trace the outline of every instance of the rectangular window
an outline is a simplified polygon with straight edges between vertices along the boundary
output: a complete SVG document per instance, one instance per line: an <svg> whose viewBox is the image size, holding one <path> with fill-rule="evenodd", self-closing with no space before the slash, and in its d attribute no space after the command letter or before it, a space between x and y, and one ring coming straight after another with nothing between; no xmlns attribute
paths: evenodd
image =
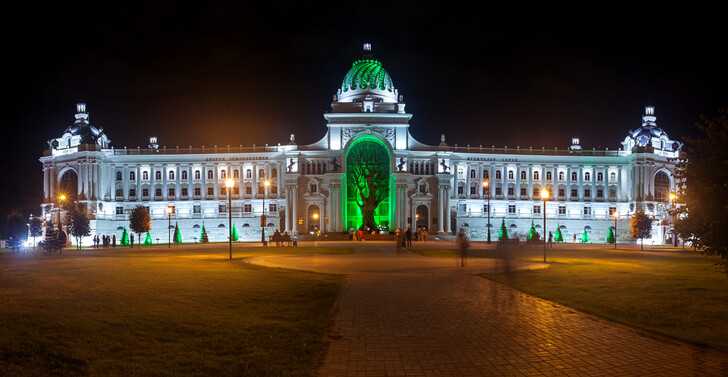
<svg viewBox="0 0 728 377"><path fill-rule="evenodd" d="M149 195L149 189L147 188L143 188L142 191L142 196L144 197L148 197Z"/></svg>
<svg viewBox="0 0 728 377"><path fill-rule="evenodd" d="M514 188L512 187L508 187L508 196L514 196Z"/></svg>
<svg viewBox="0 0 728 377"><path fill-rule="evenodd" d="M123 215L124 213L124 207L119 206L115 208L115 213L118 215Z"/></svg>
<svg viewBox="0 0 728 377"><path fill-rule="evenodd" d="M134 189L129 189L129 196L132 197L136 197L136 190Z"/></svg>
<svg viewBox="0 0 728 377"><path fill-rule="evenodd" d="M597 195L596 193L597 198L602 199L604 197L604 193L603 189L597 189Z"/></svg>
<svg viewBox="0 0 728 377"><path fill-rule="evenodd" d="M541 214L541 206L539 205L534 205L533 208L533 214Z"/></svg>
<svg viewBox="0 0 728 377"><path fill-rule="evenodd" d="M233 195L239 195L240 191L239 193L239 187L237 186L236 185L233 189Z"/></svg>
<svg viewBox="0 0 728 377"><path fill-rule="evenodd" d="M487 214L489 211L489 207L486 203L483 207L483 212Z"/></svg>
<svg viewBox="0 0 728 377"><path fill-rule="evenodd" d="M201 172L199 170L195 170L194 175L194 179L196 180L200 180L201 178Z"/></svg>
<svg viewBox="0 0 728 377"><path fill-rule="evenodd" d="M209 180L213 180L213 176L214 174L213 170L208 170L207 173L207 179Z"/></svg>
<svg viewBox="0 0 728 377"><path fill-rule="evenodd" d="M251 179L252 177L252 171L251 169L247 169L246 172L245 178L247 179Z"/></svg>
<svg viewBox="0 0 728 377"><path fill-rule="evenodd" d="M591 211L591 207L584 207L583 210L583 214L586 216L590 216L592 212Z"/></svg>
<svg viewBox="0 0 728 377"><path fill-rule="evenodd" d="M558 195L561 199L562 198L565 196L565 190L563 188L559 188L558 191Z"/></svg>
<svg viewBox="0 0 728 377"><path fill-rule="evenodd" d="M194 205L193 208L193 213L196 214L201 214L201 205Z"/></svg>
<svg viewBox="0 0 728 377"><path fill-rule="evenodd" d="M239 177L239 170L235 169L234 171L233 169L233 178L238 179Z"/></svg>
<svg viewBox="0 0 728 377"><path fill-rule="evenodd" d="M527 189L522 187L521 189L520 187L520 195L523 197L527 196Z"/></svg>
<svg viewBox="0 0 728 377"><path fill-rule="evenodd" d="M495 191L495 195L498 196L502 196L502 188L500 187L496 187Z"/></svg>
<svg viewBox="0 0 728 377"><path fill-rule="evenodd" d="M546 174L546 179L547 181L551 181L552 179L552 173L551 171L547 171Z"/></svg>
<svg viewBox="0 0 728 377"><path fill-rule="evenodd" d="M252 193L252 186L248 185L245 188L245 194L247 195L251 195Z"/></svg>
<svg viewBox="0 0 728 377"><path fill-rule="evenodd" d="M576 172L572 172L571 175L571 180L573 181L577 181L577 174Z"/></svg>
<svg viewBox="0 0 728 377"><path fill-rule="evenodd" d="M527 175L526 171L521 171L520 174L520 178L521 180L525 180L527 179Z"/></svg>
<svg viewBox="0 0 728 377"><path fill-rule="evenodd" d="M156 171L155 174L155 180L159 180L158 181L162 179L161 172L162 171Z"/></svg>
<svg viewBox="0 0 728 377"><path fill-rule="evenodd" d="M508 205L508 213L511 214L515 214L516 212L516 206L514 205Z"/></svg>
<svg viewBox="0 0 728 377"><path fill-rule="evenodd" d="M184 186L181 190L181 194L183 197L187 197L188 195L188 188L184 188Z"/></svg>
<svg viewBox="0 0 728 377"><path fill-rule="evenodd" d="M142 179L146 181L147 180L149 180L149 172L147 171L143 171L142 174Z"/></svg>
<svg viewBox="0 0 728 377"><path fill-rule="evenodd" d="M470 189L470 195L476 195L476 188L475 186L471 186Z"/></svg>
<svg viewBox="0 0 728 377"><path fill-rule="evenodd" d="M601 182L603 181L603 177L604 177L603 173L599 172L598 174L597 172L597 181Z"/></svg>
<svg viewBox="0 0 728 377"><path fill-rule="evenodd" d="M573 200L574 199L578 197L578 194L577 189L571 189L570 196Z"/></svg>
<svg viewBox="0 0 728 377"><path fill-rule="evenodd" d="M457 193L458 195L462 195L464 194L463 189L464 189L462 185L459 185L457 189Z"/></svg>
<svg viewBox="0 0 728 377"><path fill-rule="evenodd" d="M168 188L168 197L174 197L176 194L176 192L175 188Z"/></svg>
<svg viewBox="0 0 728 377"><path fill-rule="evenodd" d="M616 211L616 207L609 207L609 216L612 217L615 215Z"/></svg>
<svg viewBox="0 0 728 377"><path fill-rule="evenodd" d="M277 212L277 204L275 203L270 203L269 206L269 212L273 212L273 213Z"/></svg>
<svg viewBox="0 0 728 377"><path fill-rule="evenodd" d="M316 193L317 191L317 185L315 184L310 184L309 192L310 191L312 193Z"/></svg>
<svg viewBox="0 0 728 377"><path fill-rule="evenodd" d="M539 180L540 178L540 176L538 171L534 171L533 174L533 180Z"/></svg>
<svg viewBox="0 0 728 377"><path fill-rule="evenodd" d="M123 195L123 191L122 189L118 189L115 191L116 197L122 197Z"/></svg>
<svg viewBox="0 0 728 377"><path fill-rule="evenodd" d="M131 181L135 181L136 175L134 171L131 171L129 174L129 180Z"/></svg>
<svg viewBox="0 0 728 377"><path fill-rule="evenodd" d="M161 197L162 195L162 189L160 188L156 188L155 191L155 196L157 197Z"/></svg>
<svg viewBox="0 0 728 377"><path fill-rule="evenodd" d="M561 215L566 215L566 206L559 206L558 209L558 214Z"/></svg>
<svg viewBox="0 0 728 377"><path fill-rule="evenodd" d="M199 187L195 187L194 190L194 196L198 197L201 196L201 189Z"/></svg>
<svg viewBox="0 0 728 377"><path fill-rule="evenodd" d="M221 213L227 213L227 206L223 204L221 204L220 206L219 204L218 212Z"/></svg>
<svg viewBox="0 0 728 377"><path fill-rule="evenodd" d="M243 207L243 212L248 213L252 212L252 208L251 204L244 204Z"/></svg>
<svg viewBox="0 0 728 377"><path fill-rule="evenodd" d="M585 199L590 199L591 197L591 190L589 189L585 189L584 191L584 195Z"/></svg>
<svg viewBox="0 0 728 377"><path fill-rule="evenodd" d="M226 187L220 187L220 195L227 195L227 191Z"/></svg>
<svg viewBox="0 0 728 377"><path fill-rule="evenodd" d="M278 192L278 186L274 185L272 186L271 187L271 194L272 194L276 195Z"/></svg>
<svg viewBox="0 0 728 377"><path fill-rule="evenodd" d="M214 191L213 187L208 187L207 190L207 196L214 196Z"/></svg>

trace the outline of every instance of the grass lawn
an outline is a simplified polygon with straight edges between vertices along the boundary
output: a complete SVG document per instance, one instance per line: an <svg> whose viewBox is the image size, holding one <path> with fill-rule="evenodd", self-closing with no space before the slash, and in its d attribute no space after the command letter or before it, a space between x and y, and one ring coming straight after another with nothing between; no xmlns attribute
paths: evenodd
<svg viewBox="0 0 728 377"><path fill-rule="evenodd" d="M589 248L549 250L550 269L518 272L510 274L487 274L483 276L511 286L524 292L613 320L695 343L728 350L728 275L715 266L717 259L685 252L657 252L613 251L593 247ZM517 252L516 257L537 262L543 261L540 248Z"/></svg>
<svg viewBox="0 0 728 377"><path fill-rule="evenodd" d="M80 255L76 252L64 252L64 257L0 255L0 371L3 376L74 376L78 375L147 376L197 375L222 376L234 375L255 376L311 376L325 347L325 334L332 308L342 283L340 276L262 268L243 263L241 256L265 253L339 253L347 250L303 248L284 250L273 248L264 249L236 248L235 261L227 262L227 249L219 247L201 252L186 247L174 253L159 249L96 251Z"/></svg>

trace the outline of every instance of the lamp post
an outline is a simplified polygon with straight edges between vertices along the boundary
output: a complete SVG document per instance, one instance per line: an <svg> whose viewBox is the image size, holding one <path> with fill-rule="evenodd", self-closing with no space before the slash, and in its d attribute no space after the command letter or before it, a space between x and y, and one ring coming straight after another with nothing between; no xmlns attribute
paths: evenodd
<svg viewBox="0 0 728 377"><path fill-rule="evenodd" d="M225 185L227 193L228 203L228 218L229 222L228 227L229 232L228 236L229 240L229 261L232 261L232 226L231 215L232 211L231 200L231 191L234 185L234 182L232 178L227 178L225 181Z"/></svg>
<svg viewBox="0 0 728 377"><path fill-rule="evenodd" d="M490 199L489 180L485 178L482 183L483 188L486 193L487 205L487 243L490 244L491 242L491 234L490 213Z"/></svg>
<svg viewBox="0 0 728 377"><path fill-rule="evenodd" d="M61 218L61 209L63 205L63 204L67 198L65 194L64 193L60 193L57 198L59 203L58 210L57 209L58 217L58 223L57 221L59 231L62 231Z"/></svg>
<svg viewBox="0 0 728 377"><path fill-rule="evenodd" d="M265 235L265 229L267 221L266 219L265 212L266 212L265 201L267 194L267 190L270 185L270 181L266 179L263 183L264 185L263 202L263 206L261 216L261 239L263 246L266 246Z"/></svg>
<svg viewBox="0 0 728 377"><path fill-rule="evenodd" d="M174 209L175 208L171 205L168 205L167 207L168 221L168 248L171 248L171 216Z"/></svg>
<svg viewBox="0 0 728 377"><path fill-rule="evenodd" d="M674 192L670 192L669 194L669 198L671 203L671 209L672 225L671 223L672 231L672 241L673 247L677 247L677 237L675 229L676 215L676 208L675 204L677 196L678 195Z"/></svg>
<svg viewBox="0 0 728 377"><path fill-rule="evenodd" d="M618 211L615 207L615 211L613 212L614 226L614 249L618 248L617 247L617 239L618 241L617 234L617 227L618 215Z"/></svg>
<svg viewBox="0 0 728 377"><path fill-rule="evenodd" d="M540 192L540 196L543 201L543 242L544 240L543 250L544 256L543 254L543 258L545 264L547 262L546 251L546 246L547 248L546 241L546 207L547 201L549 197L549 192L546 188L542 188Z"/></svg>

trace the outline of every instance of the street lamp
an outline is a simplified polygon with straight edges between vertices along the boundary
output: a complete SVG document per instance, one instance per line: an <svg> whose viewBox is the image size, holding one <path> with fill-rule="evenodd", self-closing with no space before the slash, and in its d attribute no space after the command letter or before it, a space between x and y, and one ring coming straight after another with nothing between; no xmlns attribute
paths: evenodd
<svg viewBox="0 0 728 377"><path fill-rule="evenodd" d="M58 210L58 230L62 232L61 217L61 209L63 205L64 202L66 201L67 197L64 193L60 193L57 198L59 203Z"/></svg>
<svg viewBox="0 0 728 377"><path fill-rule="evenodd" d="M615 209L614 213L613 211L614 227L614 247L616 250L617 246L617 228L618 212L616 208Z"/></svg>
<svg viewBox="0 0 728 377"><path fill-rule="evenodd" d="M231 191L234 185L234 182L232 178L227 178L225 181L225 185L227 193L228 203L228 216L229 224L228 228L229 232L229 260L232 261L232 229L231 214L232 210L231 201Z"/></svg>
<svg viewBox="0 0 728 377"><path fill-rule="evenodd" d="M546 209L547 201L549 198L549 192L546 188L542 188L540 192L540 196L543 201L543 238L544 244L543 248L544 258L544 263L546 263L546 228Z"/></svg>
<svg viewBox="0 0 728 377"><path fill-rule="evenodd" d="M174 208L172 205L168 205L167 207L168 221L168 248L171 248L171 216L174 210Z"/></svg>
<svg viewBox="0 0 728 377"><path fill-rule="evenodd" d="M672 228L672 241L673 247L677 247L677 237L675 229L676 215L676 207L675 203L677 198L677 194L674 192L670 192L669 195L669 199L671 203Z"/></svg>
<svg viewBox="0 0 728 377"><path fill-rule="evenodd" d="M265 229L267 221L265 215L266 209L265 205L265 201L267 194L267 190L270 185L270 181L268 180L264 180L263 183L264 187L263 200L263 206L261 216L261 240L264 247L266 245L265 236Z"/></svg>
<svg viewBox="0 0 728 377"><path fill-rule="evenodd" d="M486 193L487 203L487 243L490 244L491 242L491 237L490 210L490 199L489 180L485 178L482 183L483 188Z"/></svg>

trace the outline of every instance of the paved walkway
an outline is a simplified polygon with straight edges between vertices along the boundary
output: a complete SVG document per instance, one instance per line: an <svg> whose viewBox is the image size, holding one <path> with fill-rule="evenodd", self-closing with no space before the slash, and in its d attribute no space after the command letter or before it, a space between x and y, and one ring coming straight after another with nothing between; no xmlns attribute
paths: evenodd
<svg viewBox="0 0 728 377"><path fill-rule="evenodd" d="M728 376L728 355L714 351L708 351L678 342L645 335L631 329L525 294L474 275L495 267L492 260L471 260L465 269L459 269L453 259L423 257L411 254L396 255L393 249L382 246L376 248L366 247L351 255L292 257L281 256L256 258L251 262L263 265L349 274L348 284L338 302L338 308L329 337L331 342L319 374L323 376L668 376ZM540 268L538 264L519 268Z"/></svg>

